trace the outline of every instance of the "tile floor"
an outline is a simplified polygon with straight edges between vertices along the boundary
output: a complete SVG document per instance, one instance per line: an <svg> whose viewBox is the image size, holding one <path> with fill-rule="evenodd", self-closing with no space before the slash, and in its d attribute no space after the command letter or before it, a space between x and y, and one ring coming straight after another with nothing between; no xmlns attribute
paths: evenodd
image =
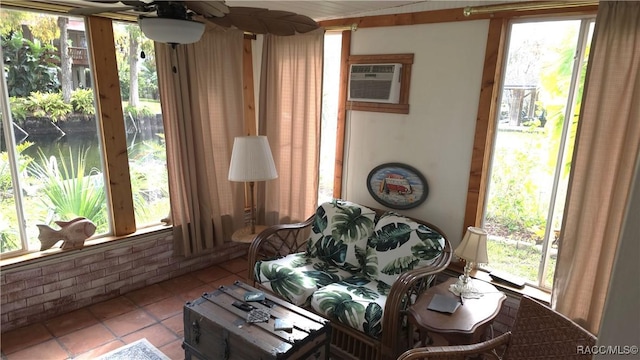
<svg viewBox="0 0 640 360"><path fill-rule="evenodd" d="M181 346L183 339L183 325L182 310L184 303L197 298L203 293L238 280L245 280L248 274L246 258L241 257L169 280L143 288L113 299L71 312L43 322L10 331L2 334L0 345L2 360L15 360L19 359L32 360L92 359L121 346L144 338L172 359L184 359L184 352Z"/></svg>

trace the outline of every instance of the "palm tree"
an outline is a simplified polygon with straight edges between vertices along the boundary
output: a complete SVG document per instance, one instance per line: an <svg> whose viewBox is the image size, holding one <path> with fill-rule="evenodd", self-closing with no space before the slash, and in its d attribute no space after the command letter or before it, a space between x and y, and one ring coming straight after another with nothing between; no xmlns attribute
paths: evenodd
<svg viewBox="0 0 640 360"><path fill-rule="evenodd" d="M57 20L57 22L60 32L60 56L61 78L61 85L63 98L66 103L70 103L73 85L72 76L72 62L69 53L69 43L67 28L68 28L69 18L60 16Z"/></svg>
<svg viewBox="0 0 640 360"><path fill-rule="evenodd" d="M136 25L126 25L129 39L129 68L130 72L129 85L129 106L137 108L140 105L138 87L138 61L139 63L138 53L140 38L142 34L140 28Z"/></svg>

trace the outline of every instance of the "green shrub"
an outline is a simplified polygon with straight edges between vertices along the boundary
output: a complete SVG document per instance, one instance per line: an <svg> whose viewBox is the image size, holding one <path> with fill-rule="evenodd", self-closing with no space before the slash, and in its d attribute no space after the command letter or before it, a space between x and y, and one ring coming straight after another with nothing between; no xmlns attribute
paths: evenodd
<svg viewBox="0 0 640 360"><path fill-rule="evenodd" d="M92 89L77 89L72 92L71 97L71 103L74 112L81 113L85 115L95 115L94 95Z"/></svg>
<svg viewBox="0 0 640 360"><path fill-rule="evenodd" d="M8 152L0 152L0 248L1 253L20 249L21 245L18 232L15 224L18 224L17 214L15 210L15 199L13 195L13 186ZM16 146L16 150L18 157L18 171L21 173L26 170L33 160L30 156L21 153L34 144L30 142L25 142Z"/></svg>
<svg viewBox="0 0 640 360"><path fill-rule="evenodd" d="M493 168L491 176L492 180L487 208L487 222L501 224L509 234L526 234L537 239L536 229L544 226L546 219L546 212L543 205L544 201L541 197L542 190L538 184L535 175L546 172L545 163L538 158L536 149L541 145L535 143L544 141L545 137L540 134L531 133L519 135L518 140L525 142L529 139L536 139L525 146L513 149L506 147L496 149Z"/></svg>
<svg viewBox="0 0 640 360"><path fill-rule="evenodd" d="M124 109L125 116L129 113L132 117L137 118L143 116L152 116L153 114L152 110L145 106L138 107L130 106L132 105L127 105Z"/></svg>
<svg viewBox="0 0 640 360"><path fill-rule="evenodd" d="M6 152L0 152L0 200L6 196L13 187L11 172L9 161L9 154ZM18 156L18 172L22 173L34 159L29 156L24 154L22 152L34 144L31 142L24 142L16 146L16 152Z"/></svg>
<svg viewBox="0 0 640 360"><path fill-rule="evenodd" d="M65 118L72 110L72 105L65 103L61 93L49 93L33 92L27 99L26 108L33 116L40 117L47 117L56 122Z"/></svg>
<svg viewBox="0 0 640 360"><path fill-rule="evenodd" d="M78 217L84 217L91 220L97 227L97 233L106 231L108 225L107 221L106 198L102 175L98 169L93 168L87 171L86 167L88 150L79 150L76 159L69 148L69 165L64 161L59 161L54 157L49 158L40 150L40 157L39 162L33 162L30 167L31 172L43 183L42 198L43 206L54 211L54 220L66 220ZM58 158L64 158L61 151Z"/></svg>
<svg viewBox="0 0 640 360"><path fill-rule="evenodd" d="M164 144L160 144L153 141L143 141L135 144L128 148L131 179L131 185L134 198L134 206L136 214L136 219L140 219L144 221L149 221L151 216L152 201L148 200L145 194L154 193L158 196L166 199L169 195L166 191L168 188L166 173L166 152Z"/></svg>
<svg viewBox="0 0 640 360"><path fill-rule="evenodd" d="M17 122L21 122L25 120L27 115L27 101L25 98L12 96L13 97L9 97L9 102L12 115L13 121Z"/></svg>
<svg viewBox="0 0 640 360"><path fill-rule="evenodd" d="M42 44L37 40L31 41L23 37L20 32L14 32L7 36L2 38L2 50L4 57L4 65L9 96L18 96L25 97L34 92L49 92L58 91L60 87L57 74L59 68L56 64L60 61L56 53L55 47L49 44Z"/></svg>
<svg viewBox="0 0 640 360"><path fill-rule="evenodd" d="M20 249L21 246L18 233L14 225L18 220L9 217L15 217L14 213L4 214L0 219L0 252L3 253Z"/></svg>

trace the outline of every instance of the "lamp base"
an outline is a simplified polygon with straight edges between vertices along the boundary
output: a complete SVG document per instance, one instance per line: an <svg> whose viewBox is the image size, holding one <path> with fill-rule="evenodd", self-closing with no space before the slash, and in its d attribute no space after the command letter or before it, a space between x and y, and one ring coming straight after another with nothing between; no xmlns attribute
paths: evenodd
<svg viewBox="0 0 640 360"><path fill-rule="evenodd" d="M461 275L456 283L450 285L449 290L457 296L470 299L479 298L484 295L474 286L473 282L474 280L464 276L466 275Z"/></svg>
<svg viewBox="0 0 640 360"><path fill-rule="evenodd" d="M255 238L258 234L267 228L267 226L259 225L255 225L255 231L253 234L251 231L251 227L249 226L240 229L234 232L231 237L232 241L236 242L247 243L251 243Z"/></svg>

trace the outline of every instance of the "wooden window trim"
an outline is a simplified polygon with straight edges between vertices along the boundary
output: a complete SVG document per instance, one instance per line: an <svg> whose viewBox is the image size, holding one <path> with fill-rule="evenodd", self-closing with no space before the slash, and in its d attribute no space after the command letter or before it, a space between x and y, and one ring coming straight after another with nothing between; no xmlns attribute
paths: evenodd
<svg viewBox="0 0 640 360"><path fill-rule="evenodd" d="M402 69L400 83L400 89L399 104L378 103L372 102L347 101L347 109L352 110L390 113L409 114L409 99L411 70L414 59L414 54L381 54L379 55L349 55L346 65L347 79L347 84L346 88L348 89L348 70L352 64L365 64L388 63L398 63L402 64Z"/></svg>
<svg viewBox="0 0 640 360"><path fill-rule="evenodd" d="M497 107L494 105L499 97L507 28L507 21L504 17L490 20L485 53L484 64L476 123L473 148L470 168L468 188L463 229L472 226L477 226L481 225L486 195L486 183L488 178L496 125L494 120Z"/></svg>
<svg viewBox="0 0 640 360"><path fill-rule="evenodd" d="M91 55L95 85L96 109L104 146L104 153L105 173L109 186L106 187L111 199L111 216L113 223L113 235L122 236L136 232L136 227L126 140L126 134L121 99L112 20L102 17L88 16L86 19L88 44Z"/></svg>
<svg viewBox="0 0 640 360"><path fill-rule="evenodd" d="M344 151L346 120L346 112L347 94L349 74L349 67L342 65L340 71L340 81L338 99L337 124L336 135L336 146L334 171L333 198L342 198L342 182ZM341 64L346 64L349 57L352 31L348 30L342 32L341 55Z"/></svg>

